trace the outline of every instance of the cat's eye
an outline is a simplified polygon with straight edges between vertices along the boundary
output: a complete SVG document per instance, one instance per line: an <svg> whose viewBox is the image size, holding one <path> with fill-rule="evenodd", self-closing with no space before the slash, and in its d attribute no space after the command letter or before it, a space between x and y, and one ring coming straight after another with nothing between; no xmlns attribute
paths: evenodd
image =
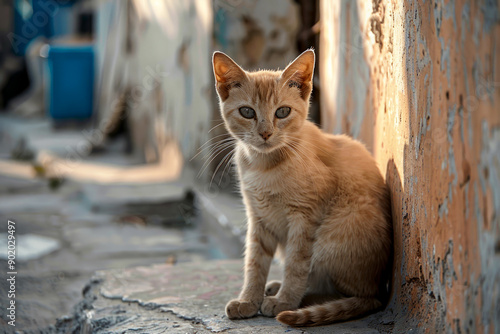
<svg viewBox="0 0 500 334"><path fill-rule="evenodd" d="M291 112L291 108L289 107L281 107L277 109L275 113L276 117L281 119L282 118L286 118L290 113Z"/></svg>
<svg viewBox="0 0 500 334"><path fill-rule="evenodd" d="M255 117L255 112L252 108L246 107L243 107L239 108L239 110L240 113L244 118L251 119Z"/></svg>

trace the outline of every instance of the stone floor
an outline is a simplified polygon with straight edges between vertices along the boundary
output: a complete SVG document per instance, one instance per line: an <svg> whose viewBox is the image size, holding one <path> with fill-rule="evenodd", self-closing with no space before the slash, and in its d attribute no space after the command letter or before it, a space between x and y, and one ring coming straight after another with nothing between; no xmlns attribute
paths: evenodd
<svg viewBox="0 0 500 334"><path fill-rule="evenodd" d="M101 271L97 272L92 281L85 290L85 298L75 309L73 317L59 321L57 327L59 332L128 333L308 333L378 333L391 332L392 326L387 314L381 312L359 320L344 323L312 328L294 328L282 325L272 318L258 316L250 319L233 321L228 319L224 313L224 306L227 301L237 296L242 284L242 268L243 264L241 260L212 260L214 261L187 263L176 265L155 265L132 268ZM270 277L277 280L280 276L278 267L273 265Z"/></svg>

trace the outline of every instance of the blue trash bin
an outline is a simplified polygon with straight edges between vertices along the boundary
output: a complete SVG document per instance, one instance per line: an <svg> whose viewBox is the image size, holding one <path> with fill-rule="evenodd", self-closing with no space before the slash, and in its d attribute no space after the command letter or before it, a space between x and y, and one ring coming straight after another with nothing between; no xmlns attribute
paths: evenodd
<svg viewBox="0 0 500 334"><path fill-rule="evenodd" d="M51 45L48 51L47 58L47 96L46 100L48 113L53 120L84 120L89 119L92 115L93 107L94 85L94 49L92 45Z"/></svg>

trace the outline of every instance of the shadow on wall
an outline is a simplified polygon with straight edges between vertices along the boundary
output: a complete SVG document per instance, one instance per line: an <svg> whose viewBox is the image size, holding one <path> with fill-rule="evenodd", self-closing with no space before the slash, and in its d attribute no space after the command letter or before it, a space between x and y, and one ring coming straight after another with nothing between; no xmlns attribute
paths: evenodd
<svg viewBox="0 0 500 334"><path fill-rule="evenodd" d="M392 268L390 268L392 274L390 277L390 294L389 301L393 304L395 296L394 289L396 273L397 268L401 268L401 261L402 257L401 252L402 251L401 244L401 225L394 224L395 221L402 221L402 212L393 204L400 202L403 195L403 187L401 183L401 177L394 162L391 158L387 163L386 174L385 178L389 189L391 204L391 215L393 223L393 247L394 251L392 259Z"/></svg>

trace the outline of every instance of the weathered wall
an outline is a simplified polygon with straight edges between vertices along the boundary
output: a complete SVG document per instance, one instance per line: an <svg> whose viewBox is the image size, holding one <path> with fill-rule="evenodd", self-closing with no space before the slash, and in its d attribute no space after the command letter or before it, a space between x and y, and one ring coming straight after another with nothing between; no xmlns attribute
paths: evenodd
<svg viewBox="0 0 500 334"><path fill-rule="evenodd" d="M98 125L94 137L102 136L100 132L106 132L107 123L115 123L117 109L124 104L127 111L126 120L130 130L135 151L148 162L160 160L167 141L176 140L184 156L188 159L196 154L200 144L207 140L212 108L210 93L212 86L211 62L212 4L210 0L186 0L164 1L142 0L98 0L97 38L96 45L98 60Z"/></svg>
<svg viewBox="0 0 500 334"><path fill-rule="evenodd" d="M321 56L322 116L326 130L334 132L346 132L364 141L375 155L391 189L393 209L395 255L392 296L388 309L395 316L394 331L398 332L410 325L428 331L464 333L499 333L500 329L500 16L498 1L401 1L375 0L371 2L342 0L338 1L322 0L321 5Z"/></svg>

